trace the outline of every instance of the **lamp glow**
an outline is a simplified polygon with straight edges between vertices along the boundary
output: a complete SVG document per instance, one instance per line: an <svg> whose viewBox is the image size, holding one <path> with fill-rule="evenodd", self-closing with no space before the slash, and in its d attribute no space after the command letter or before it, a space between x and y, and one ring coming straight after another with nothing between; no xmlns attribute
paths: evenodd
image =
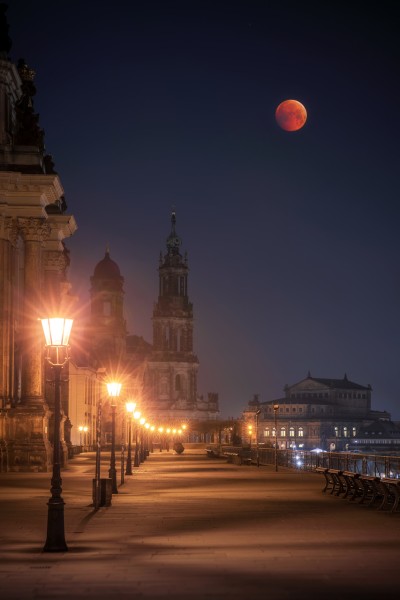
<svg viewBox="0 0 400 600"><path fill-rule="evenodd" d="M107 385L108 395L111 397L119 397L122 385L121 383L115 382L109 382L105 385Z"/></svg>

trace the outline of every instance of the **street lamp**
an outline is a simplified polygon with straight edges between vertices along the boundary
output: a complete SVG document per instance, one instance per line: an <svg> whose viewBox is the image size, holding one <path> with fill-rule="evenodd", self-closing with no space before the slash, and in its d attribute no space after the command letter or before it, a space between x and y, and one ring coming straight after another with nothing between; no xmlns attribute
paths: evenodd
<svg viewBox="0 0 400 600"><path fill-rule="evenodd" d="M131 427L133 414L136 407L136 403L132 402L126 402L126 409L128 413L128 449L126 469L125 474L128 475L132 475L132 471L131 448Z"/></svg>
<svg viewBox="0 0 400 600"><path fill-rule="evenodd" d="M273 407L274 413L274 417L275 437L275 470L277 473L278 469L278 465L277 438L277 412L279 408L279 404L274 404Z"/></svg>
<svg viewBox="0 0 400 600"><path fill-rule="evenodd" d="M112 493L114 494L118 493L117 484L116 474L115 459L115 422L116 400L119 396L122 385L121 383L113 382L108 382L107 385L108 394L111 399L112 419L112 433L111 452L110 461L109 476L112 481Z"/></svg>
<svg viewBox="0 0 400 600"><path fill-rule="evenodd" d="M69 550L65 541L64 524L64 502L61 495L62 491L60 456L61 395L61 370L69 359L69 338L73 322L73 319L57 318L46 318L41 320L43 330L46 342L46 359L54 372L55 393L54 398L54 423L53 446L53 467L51 483L51 497L48 502L47 540L42 551L49 552L63 552Z"/></svg>
<svg viewBox="0 0 400 600"><path fill-rule="evenodd" d="M136 421L135 428L135 448L134 463L134 467L139 467L140 465L139 455L138 440L138 425ZM140 411L136 411L133 415L134 419L137 421L140 419L141 415Z"/></svg>
<svg viewBox="0 0 400 600"><path fill-rule="evenodd" d="M80 444L82 450L85 451L86 443L86 435L88 431L88 426L82 426L82 425L78 427L78 429L80 433ZM84 442L82 445L82 439L83 439L83 443ZM82 433L83 434L83 438L82 437Z"/></svg>
<svg viewBox="0 0 400 600"><path fill-rule="evenodd" d="M252 442L253 427L250 423L248 426L248 433L250 445L250 448L251 450Z"/></svg>
<svg viewBox="0 0 400 600"><path fill-rule="evenodd" d="M258 430L259 416L261 412L261 409L258 409L255 414L256 420L256 459L257 467L259 467L260 463L259 458L259 454L258 435Z"/></svg>

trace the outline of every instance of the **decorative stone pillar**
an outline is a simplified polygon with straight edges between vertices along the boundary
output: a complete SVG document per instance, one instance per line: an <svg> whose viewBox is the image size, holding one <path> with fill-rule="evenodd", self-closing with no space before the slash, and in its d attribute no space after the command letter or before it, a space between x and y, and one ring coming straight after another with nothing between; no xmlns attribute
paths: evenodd
<svg viewBox="0 0 400 600"><path fill-rule="evenodd" d="M13 295L14 273L14 256L13 251L16 244L17 230L11 217L0 216L0 313L1 317L0 322L0 408L9 408L12 404L14 400L15 385L14 380L15 376L14 366L15 337L14 326L16 315L15 299Z"/></svg>
<svg viewBox="0 0 400 600"><path fill-rule="evenodd" d="M23 352L22 383L22 403L28 405L32 404L43 403L42 378L43 356L43 336L38 318L42 316L40 312L43 308L41 293L42 274L41 245L50 235L50 226L44 219L36 218L18 218L18 226L24 241L24 290L23 341L24 345Z"/></svg>

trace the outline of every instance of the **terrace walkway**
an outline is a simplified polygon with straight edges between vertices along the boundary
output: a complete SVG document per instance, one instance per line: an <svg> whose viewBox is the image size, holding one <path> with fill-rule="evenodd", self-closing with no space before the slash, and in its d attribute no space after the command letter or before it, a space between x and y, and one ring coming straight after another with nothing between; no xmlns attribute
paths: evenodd
<svg viewBox="0 0 400 600"><path fill-rule="evenodd" d="M203 454L155 452L128 478L113 498L111 507L92 508L91 487L94 474L94 453L86 453L73 458L62 474L66 537L69 552L51 554L41 552L46 536L47 508L51 474L0 473L0 593L2 600L112 599L229 600L299 599L357 597L367 600L398 598L400 553L400 513L385 513L322 493L323 481L319 474L281 469L276 473L272 467L238 466L219 459L209 459ZM102 476L107 476L107 455L102 455Z"/></svg>

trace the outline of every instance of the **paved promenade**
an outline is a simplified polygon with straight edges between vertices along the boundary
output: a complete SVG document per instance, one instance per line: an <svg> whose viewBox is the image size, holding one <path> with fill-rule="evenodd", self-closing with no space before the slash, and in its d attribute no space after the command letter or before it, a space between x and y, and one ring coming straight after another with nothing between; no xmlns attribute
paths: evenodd
<svg viewBox="0 0 400 600"><path fill-rule="evenodd" d="M1 600L113 599L236 600L361 598L369 600L398 598L400 583L400 514L385 513L321 493L323 480L318 474L280 470L277 474L271 467L237 466L200 454L155 452L119 486L119 493L113 496L112 507L92 508L91 487L94 474L94 454L88 453L74 458L63 472L63 497L65 501L65 529L69 552L51 554L41 552L46 536L47 509L51 474L0 473L0 596ZM107 476L107 455L103 455L102 476Z"/></svg>

